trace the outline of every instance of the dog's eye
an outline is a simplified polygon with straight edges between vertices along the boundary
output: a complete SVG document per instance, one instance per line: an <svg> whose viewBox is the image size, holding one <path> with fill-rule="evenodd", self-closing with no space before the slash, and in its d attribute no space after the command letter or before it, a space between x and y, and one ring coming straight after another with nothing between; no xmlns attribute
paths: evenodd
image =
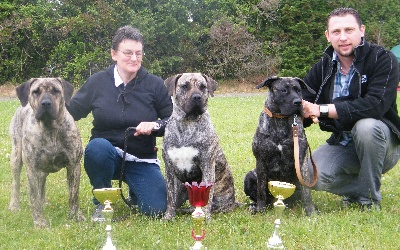
<svg viewBox="0 0 400 250"><path fill-rule="evenodd" d="M183 85L181 85L181 87L183 90L187 90L189 85L187 83Z"/></svg>
<svg viewBox="0 0 400 250"><path fill-rule="evenodd" d="M274 88L273 91L276 92L287 93L287 90L285 88L281 89Z"/></svg>
<svg viewBox="0 0 400 250"><path fill-rule="evenodd" d="M206 89L206 85L202 84L199 86L199 88L202 92L203 91Z"/></svg>
<svg viewBox="0 0 400 250"><path fill-rule="evenodd" d="M32 92L32 94L37 95L40 93L39 89L34 89Z"/></svg>
<svg viewBox="0 0 400 250"><path fill-rule="evenodd" d="M54 94L58 94L62 92L58 89L52 89L52 93Z"/></svg>

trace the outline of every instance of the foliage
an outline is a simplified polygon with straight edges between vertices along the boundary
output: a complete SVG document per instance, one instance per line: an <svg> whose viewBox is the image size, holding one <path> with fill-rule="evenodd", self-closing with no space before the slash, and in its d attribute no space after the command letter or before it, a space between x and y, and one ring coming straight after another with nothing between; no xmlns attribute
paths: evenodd
<svg viewBox="0 0 400 250"><path fill-rule="evenodd" d="M333 9L340 6L354 7L359 11L367 28L367 40L391 48L400 43L400 6L396 0L352 0L348 1L292 0L169 0L124 0L110 1L102 0L90 1L74 0L54 1L39 0L35 1L1 1L0 9L0 84L21 82L31 77L46 76L61 76L78 87L92 74L112 64L110 56L110 40L118 28L125 25L131 25L139 28L145 37L145 54L143 65L151 72L165 78L173 74L188 71L202 72L211 75L216 79L227 78L245 78L249 76L272 74L304 76L313 63L317 61L328 44L324 36L325 25L327 14Z"/></svg>
<svg viewBox="0 0 400 250"><path fill-rule="evenodd" d="M382 189L382 211L361 212L355 207L341 208L341 197L323 192L312 192L314 201L319 209L319 214L311 217L306 217L301 207L284 210L280 230L280 235L287 249L398 249L400 238L395 236L400 234L400 188L398 184L400 174L399 165L383 176ZM274 212L269 209L261 214L252 215L248 209L250 200L243 193L243 180L246 172L255 167L255 160L251 150L252 140L265 97L264 90L260 90L260 95L244 96L220 97L216 91L216 97L209 100L209 111L223 149L233 173L237 200L244 204L232 212L214 214L213 219L205 224L206 236L203 243L209 249L266 249L265 243L273 232ZM18 101L14 99L0 102L0 164L1 168L0 175L0 227L1 249L101 249L106 239L105 225L93 223L89 221L78 223L67 219L68 202L66 170L50 174L47 179L46 203L44 209L45 217L50 223L50 229L34 229L27 193L25 167L21 176L21 210L14 214L7 209L10 197L11 175L9 164L11 149L8 127L12 115L19 105ZM188 249L195 243L190 234L193 225L189 214L180 214L171 222L147 218L139 214L134 214L124 221L114 222L112 226L113 242L118 249ZM90 218L94 208L92 204L91 186L82 165L80 193L80 207L86 218ZM313 125L306 131L310 145L313 150L327 138L326 134ZM90 136L91 116L78 122L83 144L86 145ZM117 218L130 212L120 199L113 206Z"/></svg>
<svg viewBox="0 0 400 250"><path fill-rule="evenodd" d="M206 56L207 62L206 67L206 71L217 79L225 78L238 78L262 72L266 73L267 71L276 67L274 58L268 58L262 49L262 43L257 41L253 35L249 33L243 25L236 24L229 20L224 19L215 23L211 28L209 33L210 39L207 45L207 52Z"/></svg>

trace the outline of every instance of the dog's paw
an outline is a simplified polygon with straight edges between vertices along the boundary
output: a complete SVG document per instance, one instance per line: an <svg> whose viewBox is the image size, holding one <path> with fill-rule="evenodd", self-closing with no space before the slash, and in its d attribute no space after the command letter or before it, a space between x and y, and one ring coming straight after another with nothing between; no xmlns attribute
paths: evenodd
<svg viewBox="0 0 400 250"><path fill-rule="evenodd" d="M250 213L252 214L256 214L257 212L257 204L255 203L250 203L249 208L248 208Z"/></svg>
<svg viewBox="0 0 400 250"><path fill-rule="evenodd" d="M11 202L9 206L9 210L13 212L16 212L20 210L20 205L15 203Z"/></svg>
<svg viewBox="0 0 400 250"><path fill-rule="evenodd" d="M86 219L82 212L79 210L76 212L70 212L69 215L69 219L74 220L77 222L86 221Z"/></svg>
<svg viewBox="0 0 400 250"><path fill-rule="evenodd" d="M167 221L171 220L175 217L176 213L171 211L167 211L162 218L162 220Z"/></svg>
<svg viewBox="0 0 400 250"><path fill-rule="evenodd" d="M48 228L49 226L46 220L44 219L36 219L34 222L34 227L37 228Z"/></svg>
<svg viewBox="0 0 400 250"><path fill-rule="evenodd" d="M308 205L304 207L306 215L306 216L310 216L314 214L317 214L318 212L318 211L315 207L314 205Z"/></svg>
<svg viewBox="0 0 400 250"><path fill-rule="evenodd" d="M260 206L255 203L251 203L249 207L249 211L253 214L259 213L263 213L266 209L266 206Z"/></svg>

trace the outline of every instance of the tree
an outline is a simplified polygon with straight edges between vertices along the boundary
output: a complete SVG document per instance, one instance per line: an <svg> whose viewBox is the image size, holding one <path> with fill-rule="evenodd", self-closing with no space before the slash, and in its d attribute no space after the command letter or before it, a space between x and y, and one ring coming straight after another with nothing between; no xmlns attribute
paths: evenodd
<svg viewBox="0 0 400 250"><path fill-rule="evenodd" d="M208 73L215 78L243 78L250 74L274 74L278 69L280 75L302 77L321 56L328 44L324 36L326 18L330 11L340 6L352 7L358 10L367 28L367 40L390 48L400 43L400 6L396 0L326 0L204 0L97 0L93 1L73 0L54 1L38 0L34 1L1 1L0 6L0 85L7 81L20 82L32 77L45 76L61 76L78 87L92 74L110 65L110 42L116 30L125 25L131 25L140 29L145 38L145 56L142 64L151 72L165 78L173 74L189 71Z"/></svg>

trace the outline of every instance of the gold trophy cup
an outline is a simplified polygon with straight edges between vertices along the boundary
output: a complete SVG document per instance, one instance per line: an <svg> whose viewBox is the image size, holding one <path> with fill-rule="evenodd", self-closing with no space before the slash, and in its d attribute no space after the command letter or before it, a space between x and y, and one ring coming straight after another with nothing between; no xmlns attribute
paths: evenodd
<svg viewBox="0 0 400 250"><path fill-rule="evenodd" d="M93 190L93 194L97 200L101 203L105 205L104 209L102 210L102 214L105 219L106 223L106 231L107 237L106 242L102 249L103 250L114 250L117 248L112 244L111 233L112 228L111 226L111 222L113 215L114 210L111 206L111 203L114 203L120 198L121 194L121 188L103 188L99 189L95 189Z"/></svg>
<svg viewBox="0 0 400 250"><path fill-rule="evenodd" d="M283 200L291 196L294 192L296 187L292 184L284 182L276 181L269 181L268 184L268 188L271 193L278 200L274 204L274 209L276 217L274 224L274 232L272 236L271 236L266 244L269 249L284 249L283 243L278 234L278 230L281 223L280 218L282 213L286 206L283 202Z"/></svg>

